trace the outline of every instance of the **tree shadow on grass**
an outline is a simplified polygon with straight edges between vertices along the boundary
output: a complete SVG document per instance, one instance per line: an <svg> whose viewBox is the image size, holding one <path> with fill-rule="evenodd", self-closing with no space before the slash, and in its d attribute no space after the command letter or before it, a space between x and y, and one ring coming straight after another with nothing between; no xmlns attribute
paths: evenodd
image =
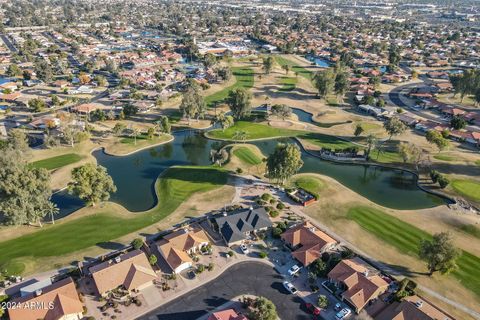
<svg viewBox="0 0 480 320"><path fill-rule="evenodd" d="M428 275L428 272L423 272L415 271L411 269L408 267L399 265L391 264L385 264L387 267L392 269L399 273L407 277L411 277Z"/></svg>
<svg viewBox="0 0 480 320"><path fill-rule="evenodd" d="M126 247L125 246L125 245L120 243L111 241L106 241L108 242L100 242L96 244L99 247L103 249L112 250L120 250Z"/></svg>

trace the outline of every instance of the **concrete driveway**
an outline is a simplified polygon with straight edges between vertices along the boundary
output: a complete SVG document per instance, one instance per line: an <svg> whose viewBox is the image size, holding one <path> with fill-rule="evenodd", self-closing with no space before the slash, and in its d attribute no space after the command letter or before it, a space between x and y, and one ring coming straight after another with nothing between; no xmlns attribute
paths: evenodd
<svg viewBox="0 0 480 320"><path fill-rule="evenodd" d="M147 314L139 318L143 320L193 320L200 317L231 300L232 298L246 294L258 296L263 296L269 299L276 305L278 313L281 319L297 320L312 319L310 315L300 309L301 303L301 299L294 295L288 294L282 284L284 278L273 269L273 268L262 263L254 262L246 262L235 265L214 280Z"/></svg>

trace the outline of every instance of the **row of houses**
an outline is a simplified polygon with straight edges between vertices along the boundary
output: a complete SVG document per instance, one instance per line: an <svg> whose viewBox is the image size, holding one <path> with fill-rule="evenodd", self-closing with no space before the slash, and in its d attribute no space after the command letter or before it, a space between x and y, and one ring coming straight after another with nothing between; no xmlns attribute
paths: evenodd
<svg viewBox="0 0 480 320"><path fill-rule="evenodd" d="M77 290L77 286L72 278L69 277L43 287L37 283L36 290L32 293L11 300L11 306L8 310L9 320L36 320L40 319L49 320L78 320L83 319L86 310ZM127 253L120 255L113 259L108 260L89 268L86 275L92 278L98 296L106 296L107 293L119 287L121 287L130 292L136 292L152 284L157 277L156 273L152 268L144 252L139 250L134 250Z"/></svg>
<svg viewBox="0 0 480 320"><path fill-rule="evenodd" d="M342 260L327 274L328 282L341 292L340 298L358 313L374 301L378 299L391 288L391 278L383 274L360 257ZM330 252L338 245L337 241L307 221L287 229L280 237L291 251L292 257L306 268L317 259L321 259L323 254ZM411 320L415 319L430 320L448 320L453 318L420 296L414 295L407 297L401 301L391 303L370 315L376 320Z"/></svg>

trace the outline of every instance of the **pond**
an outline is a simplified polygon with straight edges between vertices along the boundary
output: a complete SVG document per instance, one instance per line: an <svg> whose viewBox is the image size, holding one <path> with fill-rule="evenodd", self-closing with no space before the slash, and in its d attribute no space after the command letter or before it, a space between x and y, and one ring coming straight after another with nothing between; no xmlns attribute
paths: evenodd
<svg viewBox="0 0 480 320"><path fill-rule="evenodd" d="M199 132L189 130L174 133L175 140L167 144L140 151L132 155L121 157L111 156L100 150L93 152L98 163L106 168L114 180L118 190L111 196L111 200L123 206L133 212L145 211L155 206L157 202L154 188L158 175L170 167L176 165L210 165L209 155L212 148L219 149L227 143L207 139ZM299 172L304 173L317 173L331 177L355 192L380 205L395 209L419 209L437 206L444 203L443 199L425 192L417 187L415 175L405 171L370 165L339 164L319 159L304 152L302 156L304 165ZM54 195L53 200L58 206L60 210L59 217L63 217L81 208L84 204L63 192ZM291 139L274 139L252 142L266 155L271 154L278 142L295 142Z"/></svg>
<svg viewBox="0 0 480 320"><path fill-rule="evenodd" d="M310 61L315 63L315 65L321 68L328 68L332 65L331 64L328 60L321 58L313 56L307 56L306 58Z"/></svg>

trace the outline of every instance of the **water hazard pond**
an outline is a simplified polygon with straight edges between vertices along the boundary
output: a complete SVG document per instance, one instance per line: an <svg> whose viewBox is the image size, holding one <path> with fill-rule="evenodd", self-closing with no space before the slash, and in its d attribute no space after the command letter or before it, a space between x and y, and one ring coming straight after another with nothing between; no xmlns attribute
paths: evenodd
<svg viewBox="0 0 480 320"><path fill-rule="evenodd" d="M219 149L224 143L208 139L198 132L190 131L174 132L174 141L164 145L143 150L128 156L119 157L106 154L102 150L98 150L93 153L99 164L105 167L113 178L118 190L111 196L111 200L134 212L145 211L155 206L157 200L154 188L155 182L159 174L170 167L176 165L210 165L209 155L212 148ZM322 160L303 152L304 165L300 171L302 173L312 172L330 176L352 190L374 202L383 206L396 209L419 209L433 207L443 204L444 200L436 196L426 193L417 187L415 175L401 170L365 165L338 164ZM52 198L60 208L60 217L65 216L78 209L82 206L81 202L62 192L57 194ZM253 142L265 155L270 154L278 142L285 142L289 139L275 139Z"/></svg>

